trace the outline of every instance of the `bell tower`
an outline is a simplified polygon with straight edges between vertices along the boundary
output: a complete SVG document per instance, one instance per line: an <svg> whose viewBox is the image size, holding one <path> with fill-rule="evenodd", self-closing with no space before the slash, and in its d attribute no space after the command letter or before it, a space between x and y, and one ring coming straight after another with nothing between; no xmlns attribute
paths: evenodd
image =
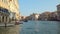
<svg viewBox="0 0 60 34"><path fill-rule="evenodd" d="M58 16L57 19L60 20L60 4L58 5L57 6L57 12Z"/></svg>
<svg viewBox="0 0 60 34"><path fill-rule="evenodd" d="M60 4L58 5L57 6L57 12L59 16L60 14Z"/></svg>
<svg viewBox="0 0 60 34"><path fill-rule="evenodd" d="M57 6L57 11L60 11L60 4L58 5Z"/></svg>

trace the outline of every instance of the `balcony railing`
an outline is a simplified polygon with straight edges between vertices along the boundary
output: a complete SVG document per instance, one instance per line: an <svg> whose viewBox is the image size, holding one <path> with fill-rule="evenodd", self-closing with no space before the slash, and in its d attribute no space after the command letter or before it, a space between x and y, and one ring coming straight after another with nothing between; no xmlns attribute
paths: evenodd
<svg viewBox="0 0 60 34"><path fill-rule="evenodd" d="M10 14L8 9L0 7L0 12L1 12L8 15Z"/></svg>

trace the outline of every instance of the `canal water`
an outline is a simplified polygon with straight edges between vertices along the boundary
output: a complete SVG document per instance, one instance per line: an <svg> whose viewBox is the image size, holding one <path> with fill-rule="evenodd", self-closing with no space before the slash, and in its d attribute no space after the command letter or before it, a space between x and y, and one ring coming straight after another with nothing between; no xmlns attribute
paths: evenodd
<svg viewBox="0 0 60 34"><path fill-rule="evenodd" d="M60 22L56 21L29 21L27 22L22 23L24 24L17 25L13 27L9 27L5 28L4 27L0 27L0 34L60 34Z"/></svg>

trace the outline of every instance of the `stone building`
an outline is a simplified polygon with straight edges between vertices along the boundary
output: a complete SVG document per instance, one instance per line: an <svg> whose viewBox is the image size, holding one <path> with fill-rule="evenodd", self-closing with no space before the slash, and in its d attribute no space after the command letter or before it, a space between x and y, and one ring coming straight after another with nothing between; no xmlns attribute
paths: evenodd
<svg viewBox="0 0 60 34"><path fill-rule="evenodd" d="M20 20L22 21L26 19L27 16L21 16Z"/></svg>
<svg viewBox="0 0 60 34"><path fill-rule="evenodd" d="M15 17L16 20L19 20L20 16L19 9L18 0L0 0L0 23L2 19L2 23L4 19L4 23L6 19L8 22L9 19L10 22L10 18L14 17L13 18ZM7 20L7 19L8 19L8 20Z"/></svg>
<svg viewBox="0 0 60 34"><path fill-rule="evenodd" d="M7 0L9 8L10 11L11 9L11 12L15 13L16 20L19 20L20 18L20 14L19 9L18 0Z"/></svg>
<svg viewBox="0 0 60 34"><path fill-rule="evenodd" d="M0 23L10 23L11 21L11 19L9 17L10 13L8 12L10 11L5 8L0 7Z"/></svg>
<svg viewBox="0 0 60 34"><path fill-rule="evenodd" d="M60 11L60 4L58 5L57 6L57 11Z"/></svg>
<svg viewBox="0 0 60 34"><path fill-rule="evenodd" d="M58 5L57 6L57 12L58 16L57 19L60 20L60 4Z"/></svg>
<svg viewBox="0 0 60 34"><path fill-rule="evenodd" d="M47 11L45 12L41 14L40 13L39 19L43 21L47 21L49 18L50 14L51 13Z"/></svg>
<svg viewBox="0 0 60 34"><path fill-rule="evenodd" d="M57 21L57 15L58 17L57 12L51 12L50 17L49 15L49 20L52 21Z"/></svg>
<svg viewBox="0 0 60 34"><path fill-rule="evenodd" d="M8 8L9 10L9 6L2 0L0 0L0 23L5 23L10 21L9 17L9 13L10 15Z"/></svg>
<svg viewBox="0 0 60 34"><path fill-rule="evenodd" d="M38 20L38 18L39 14L35 13L31 14L28 18L30 20Z"/></svg>

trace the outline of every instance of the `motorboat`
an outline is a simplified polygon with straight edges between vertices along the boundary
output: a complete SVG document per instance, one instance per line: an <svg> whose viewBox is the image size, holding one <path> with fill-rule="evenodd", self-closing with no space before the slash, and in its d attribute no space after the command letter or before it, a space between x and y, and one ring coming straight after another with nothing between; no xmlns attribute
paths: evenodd
<svg viewBox="0 0 60 34"><path fill-rule="evenodd" d="M23 22L21 21L17 21L16 20L15 25L23 24Z"/></svg>

